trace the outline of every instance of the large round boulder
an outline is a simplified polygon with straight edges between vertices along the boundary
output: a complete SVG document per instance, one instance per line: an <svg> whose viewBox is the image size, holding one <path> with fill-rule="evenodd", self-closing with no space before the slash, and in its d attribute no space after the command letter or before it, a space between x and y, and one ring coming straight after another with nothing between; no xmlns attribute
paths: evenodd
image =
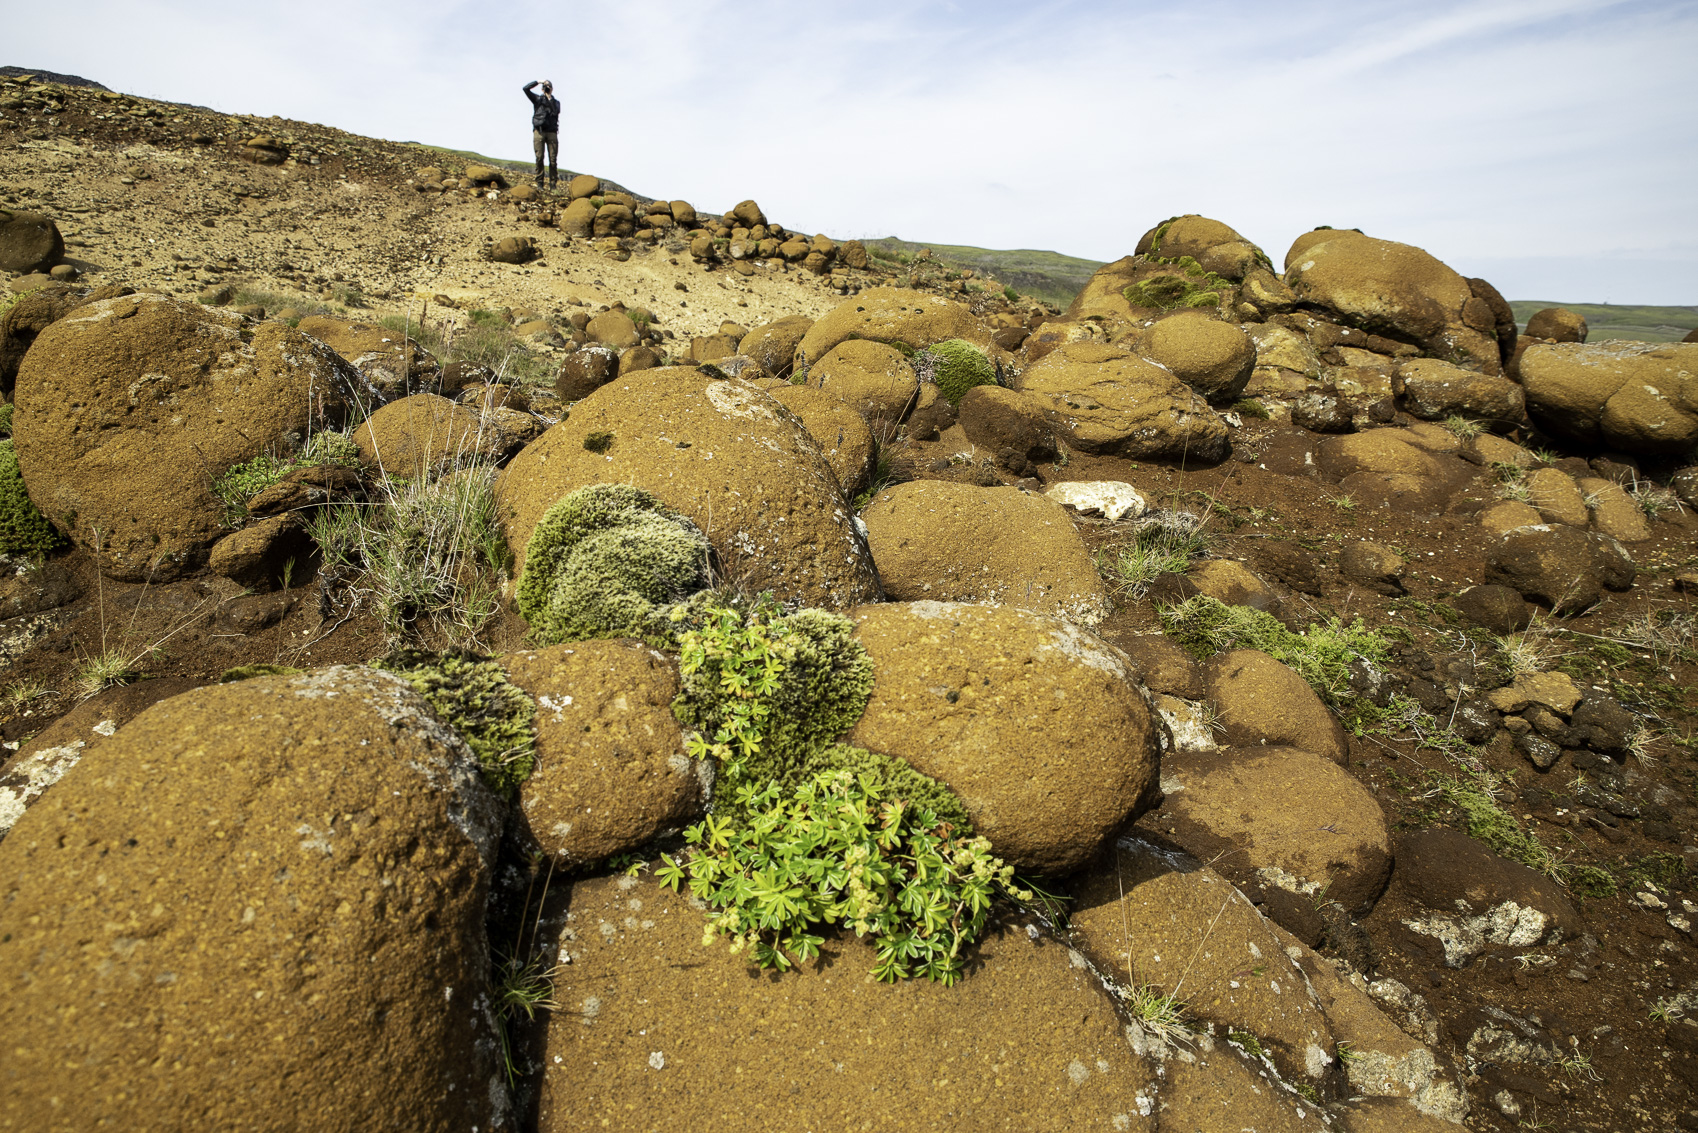
<svg viewBox="0 0 1698 1133"><path fill-rule="evenodd" d="M957 408L958 420L969 441L995 455L1002 465L1022 475L1031 474L1031 463L1057 460L1059 452L1054 429L1047 417L1044 401L1032 395L995 385L981 385L970 388L962 397Z"/></svg>
<svg viewBox="0 0 1698 1133"><path fill-rule="evenodd" d="M1056 425L1065 431L1072 446L1087 453L1203 465L1219 463L1230 453L1231 444L1226 425L1198 393L1172 374L1125 350L1081 341L1057 348L1019 376L1015 387L1042 400Z"/></svg>
<svg viewBox="0 0 1698 1133"><path fill-rule="evenodd" d="M671 707L680 687L676 666L669 658L633 639L584 641L509 654L499 658L509 680L537 700L536 770L519 788L519 806L533 846L571 866L582 866L634 849L698 816L705 797L703 778L686 754L682 732Z"/></svg>
<svg viewBox="0 0 1698 1133"><path fill-rule="evenodd" d="M853 339L837 345L808 370L807 385L820 389L853 407L868 420L882 425L901 421L917 403L920 384L912 366L898 350L884 343Z"/></svg>
<svg viewBox="0 0 1698 1133"><path fill-rule="evenodd" d="M321 341L356 368L386 398L402 395L410 388L421 388L437 375L438 369L435 359L407 334L398 333L381 326L312 315L300 319L296 329Z"/></svg>
<svg viewBox="0 0 1698 1133"><path fill-rule="evenodd" d="M0 848L0 1023L9 1043L0 1076L7 1117L19 1129L174 1128L355 1131L396 1128L433 1131L506 1128L511 1116L491 1008L485 914L503 814L464 744L400 678L365 668L335 668L308 675L264 677L192 691L155 705L96 748L24 814Z"/></svg>
<svg viewBox="0 0 1698 1133"><path fill-rule="evenodd" d="M868 422L851 406L820 390L786 383L775 383L768 394L794 414L817 444L835 473L845 498L854 499L867 484L871 476L878 445Z"/></svg>
<svg viewBox="0 0 1698 1133"><path fill-rule="evenodd" d="M27 274L46 271L60 262L64 253L63 239L54 221L45 215L0 209L0 272Z"/></svg>
<svg viewBox="0 0 1698 1133"><path fill-rule="evenodd" d="M493 448L494 436L484 436L479 415L462 405L433 394L421 393L385 405L359 426L354 438L363 464L390 474L411 479L485 454Z"/></svg>
<svg viewBox="0 0 1698 1133"><path fill-rule="evenodd" d="M899 601L923 600L1007 604L1094 626L1112 611L1112 602L1091 555L1063 506L1041 495L1007 487L987 488L949 481L918 481L893 486L878 493L862 513L870 547L888 598Z"/></svg>
<svg viewBox="0 0 1698 1133"><path fill-rule="evenodd" d="M1525 332L1528 337L1559 343L1585 343L1590 330L1584 316L1565 308L1557 307L1543 309L1532 315L1526 325Z"/></svg>
<svg viewBox="0 0 1698 1133"><path fill-rule="evenodd" d="M1206 673L1208 698L1215 704L1228 741L1242 747L1265 745L1300 746L1343 765L1348 761L1349 745L1343 726L1300 675L1268 654L1250 648L1224 652L1210 661Z"/></svg>
<svg viewBox="0 0 1698 1133"><path fill-rule="evenodd" d="M1170 372L1212 402L1230 404L1241 396L1257 363L1256 344L1237 326L1196 315L1164 318L1150 328L1139 342L1139 354Z"/></svg>
<svg viewBox="0 0 1698 1133"><path fill-rule="evenodd" d="M688 368L663 367L634 372L599 388L574 406L571 415L525 448L505 470L496 487L501 520L510 546L522 567L527 543L546 510L571 491L594 483L629 484L645 489L696 523L714 545L722 574L754 592L771 589L780 597L838 610L879 597L871 559L826 455L792 414L757 387L743 380L714 378Z"/></svg>
<svg viewBox="0 0 1698 1133"><path fill-rule="evenodd" d="M1297 237L1286 257L1286 283L1300 299L1330 311L1344 322L1364 330L1414 342L1429 354L1493 376L1501 372L1500 352L1496 334L1496 318L1488 301L1476 297L1466 278L1418 247L1370 237L1351 230L1321 229Z"/></svg>
<svg viewBox="0 0 1698 1133"><path fill-rule="evenodd" d="M1190 257L1198 261L1202 268L1232 280L1240 280L1256 266L1267 262L1263 252L1234 229L1220 221L1194 214L1188 214L1166 221L1145 233L1136 247L1136 254L1166 260Z"/></svg>
<svg viewBox="0 0 1698 1133"><path fill-rule="evenodd" d="M1307 898L1336 901L1348 910L1365 911L1383 889L1391 868L1391 843L1385 819L1377 801L1349 772L1327 757L1294 747L1269 745L1176 755L1164 769L1167 798L1154 823L1189 852L1215 865L1238 885L1281 889Z"/></svg>
<svg viewBox="0 0 1698 1133"><path fill-rule="evenodd" d="M752 329L740 341L735 352L752 358L775 377L788 378L792 369L796 348L813 325L813 320L803 315L790 315Z"/></svg>
<svg viewBox="0 0 1698 1133"><path fill-rule="evenodd" d="M1060 875L1081 867L1120 827L1146 809L1154 794L1165 729L1147 705L1128 658L1114 646L1066 621L1012 608L922 601L859 607L856 636L875 664L875 681L870 703L848 740L857 746L898 756L959 795L979 833L991 840L997 854L1025 873Z"/></svg>
<svg viewBox="0 0 1698 1133"><path fill-rule="evenodd" d="M1522 354L1519 366L1529 414L1537 425L1554 436L1586 444L1600 444L1622 452L1647 455L1679 455L1698 445L1698 344L1608 341L1595 344L1565 343L1532 345Z"/></svg>
<svg viewBox="0 0 1698 1133"><path fill-rule="evenodd" d="M803 373L838 345L852 338L887 343L901 342L914 349L953 339L989 342L988 336L967 306L907 289L880 287L866 290L838 306L814 323L797 346L795 358L796 373Z"/></svg>
<svg viewBox="0 0 1698 1133"><path fill-rule="evenodd" d="M288 452L314 430L340 423L347 405L367 392L360 375L329 348L281 323L249 324L235 312L139 293L90 304L42 330L18 372L14 428L19 465L31 498L71 539L92 552L107 576L128 581L167 581L199 567L222 530L224 508L210 488L230 467L269 452Z"/></svg>

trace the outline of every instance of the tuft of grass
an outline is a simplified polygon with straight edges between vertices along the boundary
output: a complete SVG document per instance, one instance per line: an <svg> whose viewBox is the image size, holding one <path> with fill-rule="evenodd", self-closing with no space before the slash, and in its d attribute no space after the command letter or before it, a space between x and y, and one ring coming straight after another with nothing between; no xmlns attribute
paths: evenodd
<svg viewBox="0 0 1698 1133"><path fill-rule="evenodd" d="M1166 1045L1190 1044L1193 1040L1194 1029L1186 1017L1187 1004L1176 993L1165 993L1151 984L1136 984L1129 987L1115 989L1129 1012L1145 1030Z"/></svg>
<svg viewBox="0 0 1698 1133"><path fill-rule="evenodd" d="M52 697L54 693L44 682L31 678L26 678L8 685L0 695L0 699L11 712L20 711L33 701Z"/></svg>
<svg viewBox="0 0 1698 1133"><path fill-rule="evenodd" d="M1130 539L1104 548L1095 555L1098 572L1123 595L1133 598L1142 597L1163 573L1185 573L1192 561L1207 555L1211 540L1206 531L1204 519L1190 512L1165 511L1149 513L1132 524Z"/></svg>
<svg viewBox="0 0 1698 1133"><path fill-rule="evenodd" d="M1480 436L1484 431L1484 426L1478 421L1458 415L1453 415L1442 421L1442 427L1460 439L1465 440Z"/></svg>
<svg viewBox="0 0 1698 1133"><path fill-rule="evenodd" d="M1496 663L1510 681L1545 671L1551 663L1566 654L1557 647L1551 626L1537 614L1527 628L1521 632L1493 637L1493 643L1497 650Z"/></svg>
<svg viewBox="0 0 1698 1133"><path fill-rule="evenodd" d="M1641 480L1634 483L1627 491L1648 519L1656 520L1672 512L1678 514L1684 510L1679 497L1671 490L1648 481Z"/></svg>
<svg viewBox="0 0 1698 1133"><path fill-rule="evenodd" d="M1234 403L1232 410L1243 416L1263 420L1271 419L1267 409L1259 400L1251 399L1243 399Z"/></svg>
<svg viewBox="0 0 1698 1133"><path fill-rule="evenodd" d="M135 678L134 662L118 649L110 648L84 658L75 671L74 683L80 698L87 699L109 687L128 683Z"/></svg>
<svg viewBox="0 0 1698 1133"><path fill-rule="evenodd" d="M369 600L381 621L390 649L435 644L454 649L478 647L483 629L500 610L500 582L511 563L498 521L493 489L495 469L475 465L435 479L382 476L374 487L372 502L318 509L307 521L308 531L322 552L321 586L350 585L355 604Z"/></svg>

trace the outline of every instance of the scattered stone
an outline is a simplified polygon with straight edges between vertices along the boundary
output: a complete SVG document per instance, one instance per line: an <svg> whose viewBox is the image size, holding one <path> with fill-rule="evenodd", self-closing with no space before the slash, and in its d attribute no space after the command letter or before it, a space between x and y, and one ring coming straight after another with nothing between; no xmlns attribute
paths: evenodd
<svg viewBox="0 0 1698 1133"><path fill-rule="evenodd" d="M1577 486L1590 510L1595 528L1603 534L1623 542L1640 542L1650 539L1652 534L1646 515L1635 500L1614 480L1589 477L1578 480Z"/></svg>
<svg viewBox="0 0 1698 1133"><path fill-rule="evenodd" d="M1486 581L1512 587L1526 599L1539 601L1560 614L1581 611L1599 602L1604 588L1623 591L1632 585L1636 570L1617 542L1564 525L1542 525L1518 528L1500 536L1487 555Z"/></svg>
<svg viewBox="0 0 1698 1133"><path fill-rule="evenodd" d="M1413 416L1427 420L1440 421L1456 415L1479 422L1499 432L1507 432L1517 427L1525 418L1525 398L1520 386L1506 378L1471 371L1437 359L1424 358L1403 363L1398 369L1404 407Z"/></svg>
<svg viewBox="0 0 1698 1133"><path fill-rule="evenodd" d="M1085 515L1097 515L1112 522L1140 517L1147 511L1147 503L1133 485L1118 481L1071 481L1055 484L1044 493L1052 500Z"/></svg>
<svg viewBox="0 0 1698 1133"><path fill-rule="evenodd" d="M968 390L957 407L957 419L968 439L974 444L996 454L1009 469L1019 475L1030 475L1030 464L1054 461L1059 455L1055 436L1041 403L1029 395L994 385L980 385Z"/></svg>
<svg viewBox="0 0 1698 1133"><path fill-rule="evenodd" d="M1520 713L1530 705L1542 705L1565 718L1569 716L1582 699L1582 694L1568 675L1560 672L1520 674L1511 685L1492 690L1487 696L1493 708L1503 713Z"/></svg>
<svg viewBox="0 0 1698 1133"><path fill-rule="evenodd" d="M1405 593L1402 581L1405 571L1405 563L1401 555L1379 544L1366 541L1358 541L1347 546L1340 555L1339 565L1340 573L1349 580L1386 597L1396 597Z"/></svg>
<svg viewBox="0 0 1698 1133"><path fill-rule="evenodd" d="M384 406L360 425L354 437L362 463L372 468L382 468L391 474L410 478L487 455L490 446L477 413L440 396L426 393L410 396Z"/></svg>
<svg viewBox="0 0 1698 1133"><path fill-rule="evenodd" d="M215 574L232 580L250 589L265 591L280 588L286 576L298 569L303 581L309 569L308 559L314 550L314 544L299 515L285 514L260 520L219 540L213 547L207 567Z"/></svg>
<svg viewBox="0 0 1698 1133"><path fill-rule="evenodd" d="M1297 746L1343 765L1348 762L1349 741L1341 723L1299 675L1269 655L1253 649L1237 649L1216 656L1204 669L1208 697L1216 706L1228 742L1246 749L1269 745Z"/></svg>
<svg viewBox="0 0 1698 1133"><path fill-rule="evenodd" d="M1581 919L1560 886L1521 864L1506 860L1463 833L1441 827L1408 833L1398 838L1396 885L1431 913L1404 920L1404 926L1419 934L1437 938L1443 947L1446 967L1460 968L1491 946L1521 949L1540 944L1553 946L1578 929Z"/></svg>
<svg viewBox="0 0 1698 1133"><path fill-rule="evenodd" d="M1534 609L1513 587L1487 584L1468 587L1461 591L1451 600L1451 604L1463 617L1495 634L1506 635L1524 630L1531 624Z"/></svg>
<svg viewBox="0 0 1698 1133"><path fill-rule="evenodd" d="M0 209L0 271L27 275L36 272L46 272L63 258L65 246L57 225L49 217L35 213Z"/></svg>

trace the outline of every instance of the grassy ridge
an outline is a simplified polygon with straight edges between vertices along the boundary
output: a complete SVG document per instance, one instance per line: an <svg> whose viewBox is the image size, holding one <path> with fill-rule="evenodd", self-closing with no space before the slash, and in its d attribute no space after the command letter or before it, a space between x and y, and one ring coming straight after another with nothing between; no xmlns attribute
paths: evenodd
<svg viewBox="0 0 1698 1133"><path fill-rule="evenodd" d="M1589 325L1588 341L1619 339L1654 342L1677 342L1698 326L1698 306L1644 306L1555 302L1526 300L1509 302L1522 329L1534 313L1550 307L1563 307L1584 317Z"/></svg>
<svg viewBox="0 0 1698 1133"><path fill-rule="evenodd" d="M910 256L928 247L936 260L950 266L971 268L1012 286L1019 292L1065 307L1103 262L1038 250L994 250L968 246L919 243L888 237L864 241L869 249L902 256Z"/></svg>

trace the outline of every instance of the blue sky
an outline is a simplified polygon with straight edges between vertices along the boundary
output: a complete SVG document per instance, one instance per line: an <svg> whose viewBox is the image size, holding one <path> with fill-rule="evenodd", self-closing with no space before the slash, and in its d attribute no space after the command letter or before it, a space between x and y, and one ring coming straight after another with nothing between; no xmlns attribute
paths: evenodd
<svg viewBox="0 0 1698 1133"><path fill-rule="evenodd" d="M426 0L266 5L89 0L17 7L6 15L5 63L77 73L121 90L235 112L306 119L365 134L521 157L529 152L528 106L517 89L530 78L553 78L564 103L563 163L619 180L639 192L721 209L752 195L777 222L811 232L1048 249L1105 260L1129 253L1143 230L1177 212L1200 212L1233 225L1280 261L1293 236L1323 223L1423 246L1466 274L1486 276L1512 298L1698 305L1698 3L1482 0L1466 3L1001 3L776 2L466 3Z"/></svg>

